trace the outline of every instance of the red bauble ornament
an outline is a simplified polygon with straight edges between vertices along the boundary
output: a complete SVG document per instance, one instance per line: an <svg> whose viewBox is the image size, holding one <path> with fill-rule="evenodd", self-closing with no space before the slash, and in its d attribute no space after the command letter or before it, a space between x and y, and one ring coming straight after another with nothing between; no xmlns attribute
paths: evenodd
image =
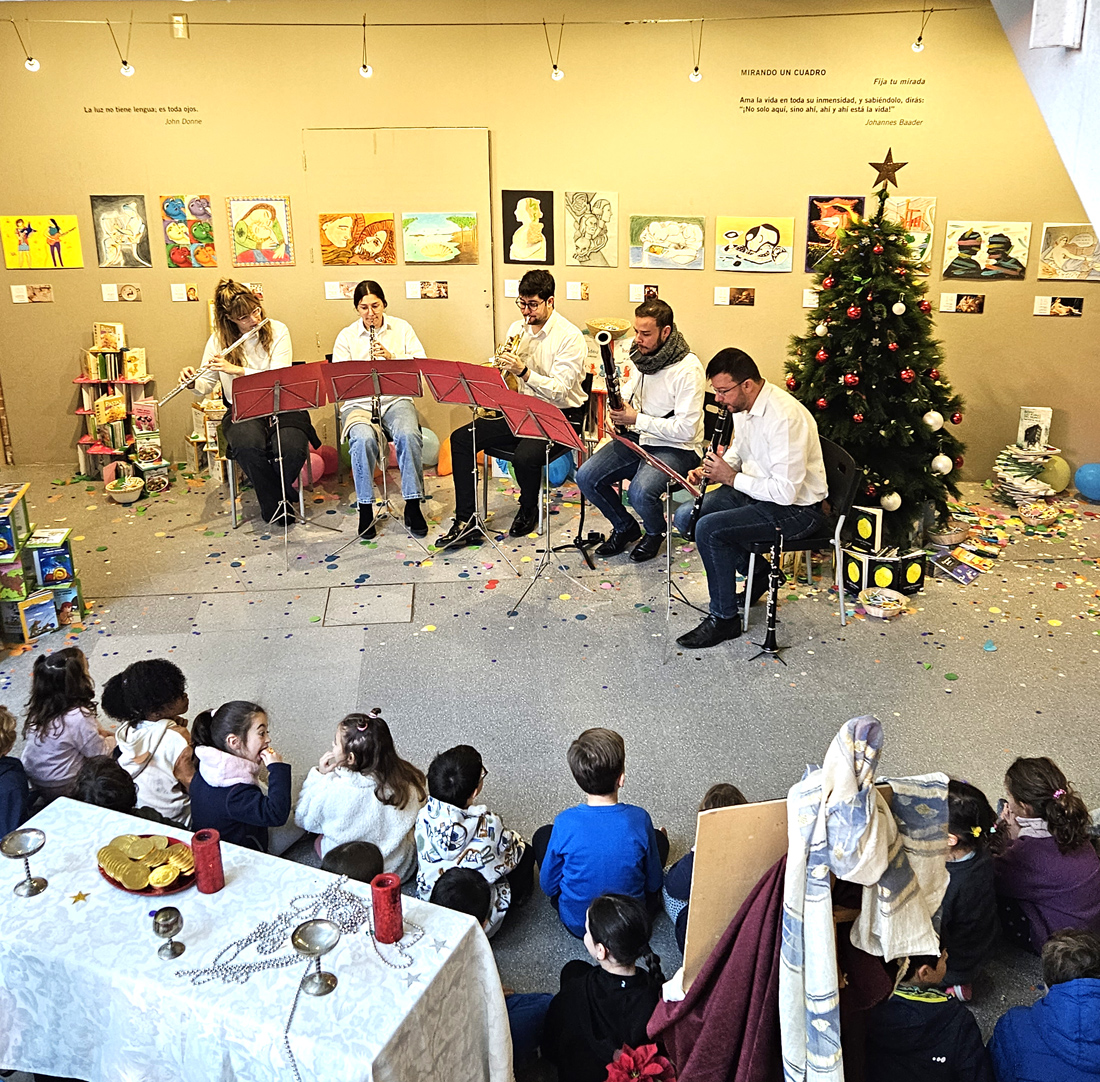
<svg viewBox="0 0 1100 1082"><path fill-rule="evenodd" d="M871 483L868 483L865 488L865 495L869 497L874 497L877 493L877 486Z"/></svg>
<svg viewBox="0 0 1100 1082"><path fill-rule="evenodd" d="M907 383L912 383L916 377L915 371L910 368L904 368L899 374L900 378Z"/></svg>
<svg viewBox="0 0 1100 1082"><path fill-rule="evenodd" d="M835 284L835 280L832 276L828 276L822 280L822 286L824 289L828 289L832 288Z"/></svg>
<svg viewBox="0 0 1100 1082"><path fill-rule="evenodd" d="M861 317L862 311L858 305L852 305L847 310L847 315L849 319L857 320Z"/></svg>
<svg viewBox="0 0 1100 1082"><path fill-rule="evenodd" d="M922 312L927 314L932 311L932 306L930 302L926 300L920 301L919 307Z"/></svg>
<svg viewBox="0 0 1100 1082"><path fill-rule="evenodd" d="M858 412L852 415L853 422L858 424L863 423L864 419L864 415Z"/></svg>
<svg viewBox="0 0 1100 1082"><path fill-rule="evenodd" d="M827 408L829 404L827 398L821 397L816 400L816 405L818 409L823 410Z"/></svg>
<svg viewBox="0 0 1100 1082"><path fill-rule="evenodd" d="M897 268L897 274L900 276L905 276L907 273L907 268L903 267Z"/></svg>
<svg viewBox="0 0 1100 1082"><path fill-rule="evenodd" d="M873 245L872 251L876 254L880 254L884 251L884 247L880 244Z"/></svg>
<svg viewBox="0 0 1100 1082"><path fill-rule="evenodd" d="M961 424L964 416L960 412L956 412L951 415L950 419L951 423L956 425Z"/></svg>
<svg viewBox="0 0 1100 1082"><path fill-rule="evenodd" d="M964 463L964 457L961 455L955 457L954 461L954 465L957 470L962 467Z"/></svg>
<svg viewBox="0 0 1100 1082"><path fill-rule="evenodd" d="M828 359L829 355L827 351L823 347L815 355L816 360L820 363L824 363Z"/></svg>
<svg viewBox="0 0 1100 1082"><path fill-rule="evenodd" d="M855 373L846 373L843 377L844 384L849 387L856 387L859 383L859 376Z"/></svg>
<svg viewBox="0 0 1100 1082"><path fill-rule="evenodd" d="M797 389L798 383L794 376L788 376L786 380L786 385L788 390L792 392Z"/></svg>
<svg viewBox="0 0 1100 1082"><path fill-rule="evenodd" d="M891 351L896 351L900 348L898 343L896 341L892 341L888 343L887 348Z"/></svg>
<svg viewBox="0 0 1100 1082"><path fill-rule="evenodd" d="M934 381L940 379L940 374L938 370L934 368L928 371L928 378Z"/></svg>

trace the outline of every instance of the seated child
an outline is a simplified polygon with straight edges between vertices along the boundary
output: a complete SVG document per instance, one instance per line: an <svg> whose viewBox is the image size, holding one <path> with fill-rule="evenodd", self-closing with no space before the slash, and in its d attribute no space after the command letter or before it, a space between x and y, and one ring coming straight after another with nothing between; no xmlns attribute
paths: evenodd
<svg viewBox="0 0 1100 1082"><path fill-rule="evenodd" d="M39 655L34 664L23 735L26 741L21 757L32 791L46 801L70 792L85 758L111 753L115 744L113 735L98 725L94 699L95 686L89 674L86 657L78 647L67 647L49 654Z"/></svg>
<svg viewBox="0 0 1100 1082"><path fill-rule="evenodd" d="M185 828L183 824L171 821L154 809L136 806L138 794L134 780L112 755L104 755L86 759L78 775L71 796L75 799L97 806L133 815L164 826Z"/></svg>
<svg viewBox="0 0 1100 1082"><path fill-rule="evenodd" d="M29 816L30 796L29 788L22 761L9 754L15 743L17 732L16 718L6 707L0 706L0 838L16 829Z"/></svg>
<svg viewBox="0 0 1100 1082"><path fill-rule="evenodd" d="M949 959L945 985L948 992L963 1000L970 1001L972 983L992 953L999 932L992 860L988 847L995 816L983 792L967 782L950 779L948 791L948 848L947 867L950 880L940 908L940 939Z"/></svg>
<svg viewBox="0 0 1100 1082"><path fill-rule="evenodd" d="M420 770L397 755L389 727L384 719L373 714L351 713L338 723L332 748L322 756L317 767L311 769L304 782L295 812L295 820L302 829L320 834L320 855L325 856L334 846L357 839L375 843L382 853L386 872L393 872L406 881L415 872L417 863L414 830L416 818L427 797L426 779Z"/></svg>
<svg viewBox="0 0 1100 1082"><path fill-rule="evenodd" d="M650 949L650 919L642 902L620 894L603 894L592 901L586 914L584 944L595 965L576 959L565 964L560 974L560 990L549 1004L542 1035L542 1054L557 1065L560 1078L575 1082L604 1082L615 1052L625 1044L635 1047L649 1043L647 1025L659 1000L664 979L657 956ZM647 969L639 971L634 963L642 956Z"/></svg>
<svg viewBox="0 0 1100 1082"><path fill-rule="evenodd" d="M675 929L676 940L682 954L684 950L695 849L693 845L691 850L669 868L665 875L662 893L665 910ZM699 806L698 813L719 808L748 804L747 800L736 786L726 783L718 783L709 788Z"/></svg>
<svg viewBox="0 0 1100 1082"><path fill-rule="evenodd" d="M502 821L483 804L472 804L482 789L487 772L484 768L480 754L471 746L459 745L437 755L430 764L427 776L429 799L416 818L415 834L418 858L417 897L428 901L436 881L445 870L454 867L472 868L486 879L492 891L492 906L486 933L491 936L499 927L511 904L524 905L533 887L533 854L520 835L503 827Z"/></svg>
<svg viewBox="0 0 1100 1082"><path fill-rule="evenodd" d="M938 956L914 956L899 962L906 967L893 994L866 1013L866 1082L994 1082L993 1071L975 1018L962 1003L938 990L947 971L948 959L946 951Z"/></svg>
<svg viewBox="0 0 1100 1082"><path fill-rule="evenodd" d="M603 893L620 893L648 902L652 913L659 909L663 864L668 852L668 836L654 830L649 814L640 807L618 802L618 792L625 780L625 744L620 734L602 727L585 730L571 745L566 756L575 781L587 796L586 803L561 811L550 826L539 827L532 844L540 867L539 882L567 929L578 938L584 937L585 915L592 899Z"/></svg>
<svg viewBox="0 0 1100 1082"><path fill-rule="evenodd" d="M338 875L346 875L349 879L368 884L384 870L382 853L376 845L370 842L358 841L350 841L333 847L328 851L322 861L321 869Z"/></svg>
<svg viewBox="0 0 1100 1082"><path fill-rule="evenodd" d="M1047 993L1031 1007L1019 1006L1009 1009L997 1022L989 1046L997 1082L1094 1082L1100 1075L1100 1030L1097 1025L1100 1014L1100 936L1085 930L1064 930L1050 936L1042 949L1043 980L1048 987Z"/></svg>
<svg viewBox="0 0 1100 1082"><path fill-rule="evenodd" d="M452 867L443 872L436 881L429 899L431 903L473 916L483 928L490 915L492 900L490 886L482 875L470 868Z"/></svg>
<svg viewBox="0 0 1100 1082"><path fill-rule="evenodd" d="M170 661L158 658L139 661L109 679L103 687L102 704L105 713L120 723L115 735L118 742L120 764L135 780L140 804L157 811L167 819L185 826L190 822L189 786L195 771L190 739L183 716L189 704L184 673Z"/></svg>
<svg viewBox="0 0 1100 1082"><path fill-rule="evenodd" d="M192 727L192 742L197 769L191 783L192 829L196 831L211 828L218 830L222 840L266 852L268 848L268 828L284 825L290 812L291 769L269 744L267 715L259 705L244 701L229 701L213 712L204 711L195 718ZM268 768L269 790L266 795L257 780L261 764Z"/></svg>
<svg viewBox="0 0 1100 1082"><path fill-rule="evenodd" d="M1089 811L1059 768L1048 758L1017 758L1005 775L1007 804L997 824L997 845L992 859L1002 926L1007 936L1017 944L1038 954L1053 931L1066 928L1086 929L1100 933L1100 860L1089 839Z"/></svg>

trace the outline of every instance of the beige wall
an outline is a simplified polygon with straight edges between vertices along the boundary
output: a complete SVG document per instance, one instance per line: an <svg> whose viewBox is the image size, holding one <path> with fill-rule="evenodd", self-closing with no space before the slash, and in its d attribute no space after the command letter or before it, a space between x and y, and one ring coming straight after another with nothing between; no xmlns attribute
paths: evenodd
<svg viewBox="0 0 1100 1082"><path fill-rule="evenodd" d="M323 300L323 281L348 276L319 265L315 215L332 210L426 209L376 205L368 160L337 206L317 204L302 168L305 128L475 126L491 131L494 295L498 336L515 312L502 287L522 270L501 263L499 189L542 187L556 192L559 309L572 320L630 313L628 283L657 281L687 338L704 359L723 346L736 343L757 357L769 378L779 378L788 337L805 329L804 273L769 275L714 272L711 240L716 214L794 215L801 248L807 196L867 192L875 174L866 166L892 146L903 193L938 196L939 225L953 218L1032 221L1035 229L1027 281L987 283L985 316L939 316L948 374L970 406L960 434L969 444L964 476L985 477L998 447L1014 438L1019 404L1054 406L1053 438L1073 464L1100 458L1095 344L1100 292L1093 283L1072 287L1087 297L1084 319L1042 319L1031 316L1033 296L1070 291L1035 281L1037 235L1044 221L1078 221L1083 211L990 7L934 14L923 54L910 52L920 14L708 21L702 45L703 82L688 82L692 53L688 26L566 25L561 52L565 80L552 84L542 27L376 28L369 34L374 79L359 79L359 28L203 26L201 22L359 21L363 7L342 3L151 3L139 4L130 55L138 74L122 79L106 26L31 22L31 44L43 70L25 73L9 42L0 78L4 158L0 214L77 213L85 249L85 270L4 273L8 284L51 281L58 299L54 305L14 305L0 296L1 372L18 462L73 460L73 376L93 319L125 320L131 343L144 345L164 391L182 364L196 362L206 336L206 307L169 302L169 282L194 279L205 301L221 272L264 283L268 312L290 325L298 358L318 359L352 315L349 304ZM122 272L96 268L88 194L144 192L152 215L159 195L179 191L210 193L214 206L220 270L169 271L156 245L153 270ZM294 268L230 272L225 195L290 193L299 256ZM914 126L874 127L858 116L744 114L741 96L871 95L874 78L925 78L922 105L888 115L922 120ZM706 215L709 248L706 271L640 271L627 268L626 222L630 212ZM588 187L619 192L619 269L565 268L563 190ZM446 5L371 4L374 23L444 13L450 20L532 18L529 5L454 0ZM433 317L428 354L474 360L471 308L449 300L449 319ZM6 5L32 20L112 18L124 22L131 6L55 2ZM428 302L403 300L405 278L421 277L400 266L376 272L391 296L390 311L421 325ZM167 126L165 114L119 115L84 110L134 104L193 106L201 125ZM425 174L438 181L439 209L451 209L447 160L408 161L422 192ZM568 19L638 17L637 4L592 5L565 0ZM99 284L130 280L141 283L146 300L137 305L102 303ZM713 306L715 285L754 286L758 303L751 309ZM727 13L733 5L662 4L660 16ZM747 77L749 68L827 69L826 77ZM169 445L179 451L186 410L171 404L164 424ZM182 8L192 20L191 40L172 40L166 18ZM737 9L748 15L791 14L809 5L759 3ZM565 301L565 280L590 282L589 302ZM929 282L934 299L944 287L936 273Z"/></svg>

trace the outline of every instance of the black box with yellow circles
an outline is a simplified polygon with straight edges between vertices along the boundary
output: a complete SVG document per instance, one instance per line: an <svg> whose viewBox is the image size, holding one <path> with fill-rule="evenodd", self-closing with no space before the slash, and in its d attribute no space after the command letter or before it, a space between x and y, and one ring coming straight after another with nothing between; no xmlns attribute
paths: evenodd
<svg viewBox="0 0 1100 1082"><path fill-rule="evenodd" d="M881 507L867 507L855 505L851 509L845 524L844 539L854 547L873 553L882 548L882 538L884 511Z"/></svg>
<svg viewBox="0 0 1100 1082"><path fill-rule="evenodd" d="M904 594L914 594L922 590L926 569L926 554L922 551L917 551L901 556L883 556L864 552L851 548L844 548L843 580L847 594L873 587L892 589Z"/></svg>

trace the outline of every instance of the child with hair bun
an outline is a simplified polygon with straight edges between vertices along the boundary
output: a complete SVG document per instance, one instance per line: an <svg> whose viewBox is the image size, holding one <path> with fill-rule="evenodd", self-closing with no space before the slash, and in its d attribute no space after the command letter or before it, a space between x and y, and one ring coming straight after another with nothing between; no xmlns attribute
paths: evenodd
<svg viewBox="0 0 1100 1082"><path fill-rule="evenodd" d="M590 903L586 914L584 944L596 966L577 959L566 963L561 972L559 993L550 1002L543 1029L542 1054L557 1065L560 1078L576 1082L604 1082L615 1052L625 1044L635 1047L650 1043L646 1027L660 998L664 976L660 968L660 958L650 950L651 923L645 904L624 894L603 894ZM639 971L635 963L641 957L647 967Z"/></svg>
<svg viewBox="0 0 1100 1082"><path fill-rule="evenodd" d="M1007 804L996 826L1000 851L994 853L994 872L1002 925L1007 936L1017 944L1038 954L1052 933L1064 928L1086 929L1100 934L1100 861L1089 837L1090 816L1085 804L1055 763L1047 757L1015 759L1005 775Z"/></svg>
<svg viewBox="0 0 1100 1082"><path fill-rule="evenodd" d="M204 710L194 720L192 727L192 747L197 769L190 786L192 830L212 829L218 830L222 840L266 852L268 848L268 828L282 826L290 813L291 769L270 745L267 714L258 704L245 701L229 701L213 712ZM266 794L257 781L261 765L267 766L269 788Z"/></svg>
<svg viewBox="0 0 1100 1082"><path fill-rule="evenodd" d="M107 714L120 723L116 733L119 750L119 764L133 777L137 790L137 802L186 827L191 815L188 791L195 772L190 736L182 717L189 705L184 674L176 665L165 659L156 658L135 662L108 680L103 688L102 705Z"/></svg>
<svg viewBox="0 0 1100 1082"><path fill-rule="evenodd" d="M993 863L989 851L989 843L996 816L983 792L969 783L952 779L948 788L948 848L947 864L949 883L942 902L940 924L941 945L947 952L947 972L943 982L949 994L967 1002L971 999L973 981L990 957L998 936L997 904L994 883Z"/></svg>
<svg viewBox="0 0 1100 1082"><path fill-rule="evenodd" d="M376 714L349 713L337 726L333 746L307 774L295 809L295 820L301 828L318 834L322 859L337 845L353 841L372 841L381 851L386 872L393 872L405 880L414 874L418 865L414 831L417 815L427 798L426 776L416 767L398 756L387 721Z"/></svg>
<svg viewBox="0 0 1100 1082"><path fill-rule="evenodd" d="M23 734L26 741L21 758L32 789L47 801L71 792L83 763L87 758L111 753L115 745L114 736L98 724L94 698L95 686L90 675L85 654L77 647L69 647L38 657L34 664Z"/></svg>

